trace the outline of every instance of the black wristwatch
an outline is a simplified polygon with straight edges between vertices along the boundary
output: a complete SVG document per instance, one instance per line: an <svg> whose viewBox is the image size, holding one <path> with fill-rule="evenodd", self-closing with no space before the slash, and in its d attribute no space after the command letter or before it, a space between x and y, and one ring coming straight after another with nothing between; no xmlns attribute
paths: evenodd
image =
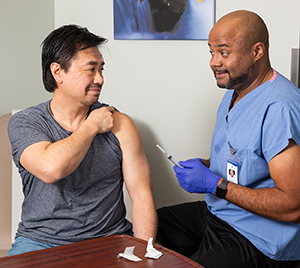
<svg viewBox="0 0 300 268"><path fill-rule="evenodd" d="M216 192L216 196L222 199L224 199L226 195L227 191L227 186L229 182L230 181L228 181L224 179L223 180L220 185L217 186Z"/></svg>

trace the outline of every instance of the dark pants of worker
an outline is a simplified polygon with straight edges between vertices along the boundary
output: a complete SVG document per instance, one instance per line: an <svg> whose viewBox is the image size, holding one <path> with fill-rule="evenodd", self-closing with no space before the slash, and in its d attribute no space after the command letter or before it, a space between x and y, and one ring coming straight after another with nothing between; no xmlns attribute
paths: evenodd
<svg viewBox="0 0 300 268"><path fill-rule="evenodd" d="M207 268L275 268L292 267L297 263L293 261L276 261L268 257L261 252L247 239L225 222L221 220L208 211L206 203L203 201L182 204L158 209L158 227L157 240L164 246L190 258Z"/></svg>

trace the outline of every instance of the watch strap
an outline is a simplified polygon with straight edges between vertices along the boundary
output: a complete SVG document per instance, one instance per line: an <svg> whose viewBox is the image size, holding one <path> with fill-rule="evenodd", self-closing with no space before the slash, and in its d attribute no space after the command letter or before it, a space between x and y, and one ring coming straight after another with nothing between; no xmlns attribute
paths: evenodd
<svg viewBox="0 0 300 268"><path fill-rule="evenodd" d="M224 179L223 179L221 183L217 186L216 192L216 196L222 199L224 199L226 195L227 191L227 186L229 182L230 181L228 181Z"/></svg>

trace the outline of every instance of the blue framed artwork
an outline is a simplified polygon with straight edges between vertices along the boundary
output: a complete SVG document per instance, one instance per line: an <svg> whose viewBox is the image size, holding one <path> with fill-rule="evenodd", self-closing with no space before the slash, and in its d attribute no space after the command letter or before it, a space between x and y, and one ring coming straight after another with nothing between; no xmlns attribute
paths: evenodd
<svg viewBox="0 0 300 268"><path fill-rule="evenodd" d="M149 40L207 40L209 32L215 23L215 0L114 0L114 39L119 40L124 40L129 39L134 40L140 40L142 39Z"/></svg>

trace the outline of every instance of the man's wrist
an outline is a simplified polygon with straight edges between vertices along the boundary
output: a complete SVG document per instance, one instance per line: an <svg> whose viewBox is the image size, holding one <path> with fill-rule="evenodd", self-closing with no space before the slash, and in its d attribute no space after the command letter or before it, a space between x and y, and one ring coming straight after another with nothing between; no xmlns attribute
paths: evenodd
<svg viewBox="0 0 300 268"><path fill-rule="evenodd" d="M227 193L227 186L229 182L230 181L224 180L226 179L221 178L218 183L217 186L215 193L216 196L222 199L224 199Z"/></svg>

